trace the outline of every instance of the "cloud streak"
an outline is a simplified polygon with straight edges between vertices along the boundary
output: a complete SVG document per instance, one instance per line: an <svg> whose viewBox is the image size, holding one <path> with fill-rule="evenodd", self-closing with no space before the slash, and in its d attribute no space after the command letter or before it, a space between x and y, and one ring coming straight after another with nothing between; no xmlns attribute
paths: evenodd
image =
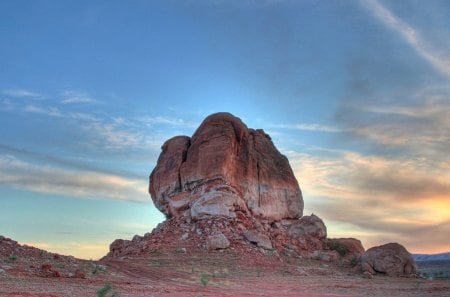
<svg viewBox="0 0 450 297"><path fill-rule="evenodd" d="M90 97L87 93L74 91L65 91L60 95L64 98L63 99L60 103L67 104L81 104L94 103L98 103L98 101Z"/></svg>
<svg viewBox="0 0 450 297"><path fill-rule="evenodd" d="M368 8L371 13L386 26L401 36L421 57L427 61L438 71L446 76L450 77L450 56L441 54L437 51L433 50L431 45L427 43L418 31L412 26L398 17L392 12L384 6L377 0L368 0L363 2L366 8Z"/></svg>
<svg viewBox="0 0 450 297"><path fill-rule="evenodd" d="M84 170L73 170L55 167L47 165L38 165L25 161L21 160L9 155L0 155L0 184L12 186L18 188L40 193L45 193L61 195L68 195L80 198L98 198L120 200L138 202L149 202L147 191L147 184L142 180L121 177L116 175Z"/></svg>
<svg viewBox="0 0 450 297"><path fill-rule="evenodd" d="M17 88L15 89L8 89L3 91L2 94L7 96L19 98L26 98L37 99L42 97L42 95L38 93L34 92L24 89Z"/></svg>
<svg viewBox="0 0 450 297"><path fill-rule="evenodd" d="M316 132L337 133L343 132L343 130L339 129L340 128L314 123L309 124L307 123L302 123L300 124L279 124L269 125L269 127L278 128L289 129L293 129L305 131Z"/></svg>
<svg viewBox="0 0 450 297"><path fill-rule="evenodd" d="M57 108L53 107L48 108L48 109L35 105L28 105L23 109L25 112L39 114L54 117L63 117L63 115L61 111Z"/></svg>

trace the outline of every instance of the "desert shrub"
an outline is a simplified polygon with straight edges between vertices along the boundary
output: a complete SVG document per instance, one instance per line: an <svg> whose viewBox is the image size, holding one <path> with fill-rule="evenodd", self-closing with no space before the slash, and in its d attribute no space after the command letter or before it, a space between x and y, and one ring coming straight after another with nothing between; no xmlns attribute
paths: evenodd
<svg viewBox="0 0 450 297"><path fill-rule="evenodd" d="M155 256L160 256L162 254L161 250L157 249L154 250L150 253Z"/></svg>
<svg viewBox="0 0 450 297"><path fill-rule="evenodd" d="M346 256L348 253L349 252L347 247L337 240L329 239L328 238L327 243L328 247L332 250L334 250L338 252L341 257Z"/></svg>
<svg viewBox="0 0 450 297"><path fill-rule="evenodd" d="M275 248L271 248L271 249L266 251L266 253L270 256L275 256L276 254L277 253Z"/></svg>
<svg viewBox="0 0 450 297"><path fill-rule="evenodd" d="M201 273L200 281L202 285L206 287L208 285L209 281L209 275L204 273L202 275Z"/></svg>
<svg viewBox="0 0 450 297"><path fill-rule="evenodd" d="M354 255L351 259L350 263L351 267L354 267L359 264L361 260L360 256L356 255Z"/></svg>
<svg viewBox="0 0 450 297"><path fill-rule="evenodd" d="M97 291L97 296L100 297L105 297L108 292L112 290L112 286L110 284L106 284L106 285Z"/></svg>
<svg viewBox="0 0 450 297"><path fill-rule="evenodd" d="M260 277L262 275L263 271L263 269L259 267L256 268L256 273L257 277Z"/></svg>
<svg viewBox="0 0 450 297"><path fill-rule="evenodd" d="M93 267L94 267L92 271L93 276L94 275L100 272L104 272L102 273L106 272L106 267L102 265L94 264L93 263Z"/></svg>
<svg viewBox="0 0 450 297"><path fill-rule="evenodd" d="M450 273L442 271L435 271L433 275L434 277L434 279L446 279L450 280Z"/></svg>
<svg viewBox="0 0 450 297"><path fill-rule="evenodd" d="M100 289L96 292L98 297L107 297L109 292L113 293L109 296L113 297L117 297L119 296L117 292L110 292L113 290L113 288L111 284L106 284L105 286Z"/></svg>
<svg viewBox="0 0 450 297"><path fill-rule="evenodd" d="M18 257L15 255L13 255L9 257L9 261L12 262L13 262L17 261Z"/></svg>

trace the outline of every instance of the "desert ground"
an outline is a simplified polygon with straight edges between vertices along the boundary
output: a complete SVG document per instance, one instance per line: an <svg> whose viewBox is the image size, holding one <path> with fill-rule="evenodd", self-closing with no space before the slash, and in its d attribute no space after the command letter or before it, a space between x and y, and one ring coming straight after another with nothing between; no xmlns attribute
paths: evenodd
<svg viewBox="0 0 450 297"><path fill-rule="evenodd" d="M347 265L316 260L287 257L277 254L245 255L232 249L217 251L200 251L196 253L186 253L183 249L177 248L170 250L158 250L146 257L130 258L102 261L87 261L49 253L36 249L25 248L23 253L14 258L3 256L0 260L0 296L127 296L245 296L378 296L382 297L393 296L450 296L450 283L449 279L396 278L377 275L373 278L366 278L356 269ZM42 263L51 264L51 270L58 271L58 276L42 273Z"/></svg>

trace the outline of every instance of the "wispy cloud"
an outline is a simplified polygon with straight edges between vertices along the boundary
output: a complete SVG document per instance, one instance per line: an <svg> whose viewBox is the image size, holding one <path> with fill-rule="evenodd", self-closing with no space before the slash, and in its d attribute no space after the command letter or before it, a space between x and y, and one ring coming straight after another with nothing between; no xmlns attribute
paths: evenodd
<svg viewBox="0 0 450 297"><path fill-rule="evenodd" d="M15 110L15 106L14 105L11 101L12 100L7 99L3 99L2 101L1 99L0 110L9 112Z"/></svg>
<svg viewBox="0 0 450 297"><path fill-rule="evenodd" d="M161 125L178 126L189 128L195 128L199 126L199 123L195 122L187 121L183 119L164 116L148 116L146 117L141 117L137 118L137 121L149 126Z"/></svg>
<svg viewBox="0 0 450 297"><path fill-rule="evenodd" d="M44 115L54 117L63 117L63 115L61 111L57 108L55 107L45 108L35 105L27 105L23 110L26 112Z"/></svg>
<svg viewBox="0 0 450 297"><path fill-rule="evenodd" d="M433 49L432 45L428 43L417 29L398 17L381 3L380 1L374 0L368 0L363 2L373 15L381 21L384 25L400 35L421 57L427 61L437 70L441 73L447 76L450 76L450 54L445 54Z"/></svg>
<svg viewBox="0 0 450 297"><path fill-rule="evenodd" d="M4 155L13 156L18 159L23 160L29 160L32 162L43 162L53 167L64 168L71 170L94 172L101 174L110 175L119 175L125 178L136 179L144 178L142 176L137 174L126 170L108 170L98 166L94 166L92 163L92 160L84 158L78 158L74 159L68 158L64 158L35 151L27 150L18 148L0 143L0 155Z"/></svg>
<svg viewBox="0 0 450 297"><path fill-rule="evenodd" d="M448 158L447 149L450 145L450 103L449 99L450 89L437 86L426 86L428 87L415 89L411 87L403 94L401 100L394 96L362 103L359 99L350 103L345 103L337 113L337 121L346 131L344 136L359 142L368 144L377 150L402 155L408 154L412 157L421 156L430 160L442 160Z"/></svg>
<svg viewBox="0 0 450 297"><path fill-rule="evenodd" d="M16 89L8 89L3 91L2 94L7 96L21 98L30 98L35 99L40 98L43 96L41 94L24 89L20 89L18 88Z"/></svg>
<svg viewBox="0 0 450 297"><path fill-rule="evenodd" d="M64 91L61 95L63 99L60 103L67 104L79 104L94 103L98 103L98 101L90 97L87 93L75 91Z"/></svg>
<svg viewBox="0 0 450 297"><path fill-rule="evenodd" d="M315 123L310 124L304 123L300 124L279 124L269 125L269 127L277 128L290 129L295 129L299 130L315 132L319 132L336 133L343 132L342 130L336 127L333 127Z"/></svg>
<svg viewBox="0 0 450 297"><path fill-rule="evenodd" d="M88 127L93 129L97 135L101 137L110 148L135 147L139 145L142 141L142 135L121 129L118 125L112 124L98 124L96 123Z"/></svg>
<svg viewBox="0 0 450 297"><path fill-rule="evenodd" d="M140 202L150 202L147 192L147 185L145 180L125 178L120 176L85 170L74 170L45 165L38 165L25 161L21 160L9 155L0 155L0 184L8 185L35 192L74 196L80 198L97 198L121 200Z"/></svg>

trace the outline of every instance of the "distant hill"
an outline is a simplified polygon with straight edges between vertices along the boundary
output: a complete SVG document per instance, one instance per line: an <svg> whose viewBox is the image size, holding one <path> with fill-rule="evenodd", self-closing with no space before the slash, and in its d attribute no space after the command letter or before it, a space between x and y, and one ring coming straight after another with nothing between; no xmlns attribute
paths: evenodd
<svg viewBox="0 0 450 297"><path fill-rule="evenodd" d="M432 254L414 254L412 255L414 259L416 262L425 261L435 261L450 260L450 252L446 252L448 253Z"/></svg>

